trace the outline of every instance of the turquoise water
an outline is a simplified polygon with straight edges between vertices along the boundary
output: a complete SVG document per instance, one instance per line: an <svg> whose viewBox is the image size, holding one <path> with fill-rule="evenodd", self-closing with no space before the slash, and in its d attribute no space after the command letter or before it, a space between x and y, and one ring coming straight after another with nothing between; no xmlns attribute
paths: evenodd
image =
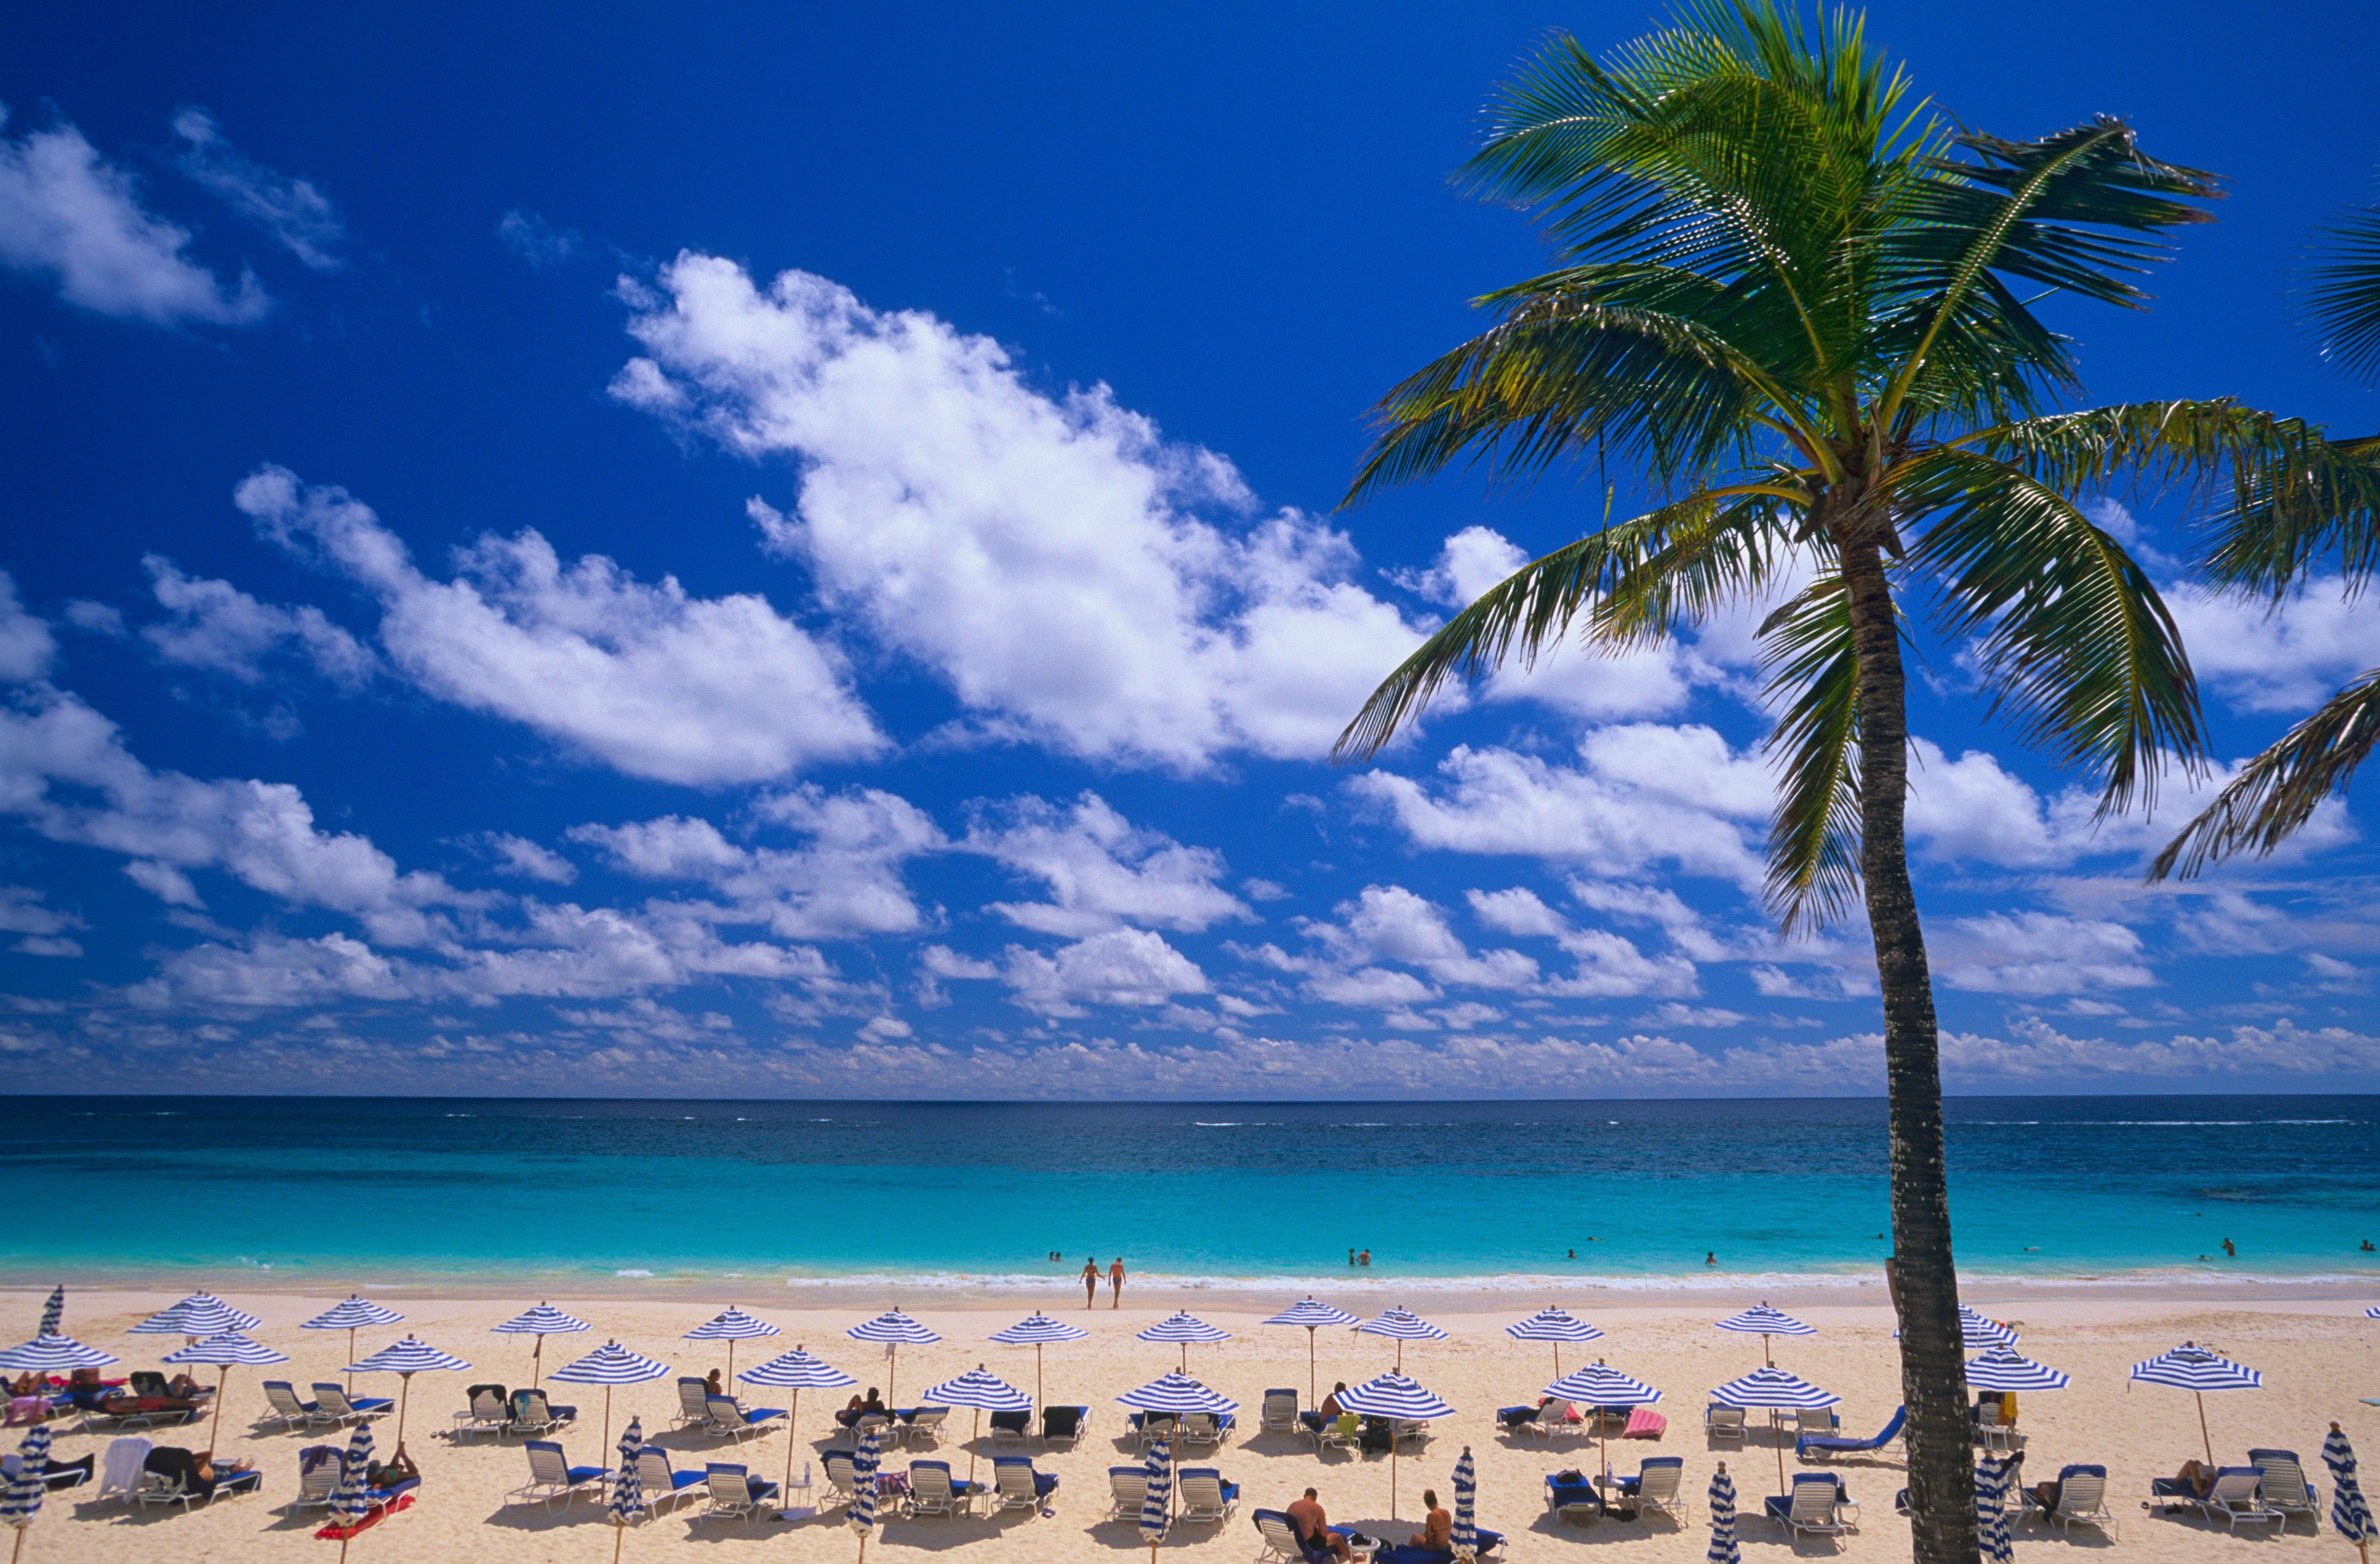
<svg viewBox="0 0 2380 1564"><path fill-rule="evenodd" d="M1344 1277L1350 1246L1372 1251L1370 1276L1529 1285L1547 1275L1612 1283L1872 1278L1888 1247L1883 1104L1873 1100L1263 1105L1078 1105L238 1099L16 1099L0 1163L17 1197L0 1206L0 1271L24 1281L257 1266L290 1283L513 1277L901 1277L914 1284L1037 1283L1121 1254L1143 1279ZM1960 1099L1948 1105L1954 1216L1961 1269L1975 1278L2379 1277L2380 1226L2380 1098L2363 1097Z"/></svg>

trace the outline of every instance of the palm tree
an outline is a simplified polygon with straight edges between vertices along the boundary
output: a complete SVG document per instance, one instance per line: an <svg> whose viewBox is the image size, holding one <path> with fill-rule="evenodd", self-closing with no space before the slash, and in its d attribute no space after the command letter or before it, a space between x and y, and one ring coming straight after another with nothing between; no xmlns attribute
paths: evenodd
<svg viewBox="0 0 2380 1564"><path fill-rule="evenodd" d="M1882 989L1888 1090L1890 1191L1916 1559L1925 1564L1976 1558L1971 1446L1947 1198L1934 999L1905 847L1904 600L1921 597L2021 735L2097 778L2103 813L2149 800L2161 769L2203 752L2196 689L2174 624L2145 573L2081 503L2119 473L2237 479L2289 445L2289 424L2218 401L2049 410L2080 383L2069 344L2033 313L2040 295L2140 308L2148 298L2131 279L2166 253L2159 235L2205 217L2214 177L2149 158L2124 123L2104 117L2028 141L1949 128L1868 46L1856 15L1805 25L1761 0L1689 0L1670 26L1598 60L1566 34L1549 41L1492 99L1484 147L1463 170L1475 190L1537 213L1558 253L1558 269L1486 297L1494 325L1395 386L1376 409L1377 437L1346 502L1436 473L1461 455L1512 481L1573 460L1641 468L1660 503L1536 559L1454 617L1382 684L1340 739L1341 759L1374 754L1450 680L1535 657L1575 629L1587 647L1612 652L1658 641L1730 603L1785 596L1761 630L1780 721L1767 741L1781 776L1768 845L1768 895L1788 933L1838 919L1863 898Z"/></svg>

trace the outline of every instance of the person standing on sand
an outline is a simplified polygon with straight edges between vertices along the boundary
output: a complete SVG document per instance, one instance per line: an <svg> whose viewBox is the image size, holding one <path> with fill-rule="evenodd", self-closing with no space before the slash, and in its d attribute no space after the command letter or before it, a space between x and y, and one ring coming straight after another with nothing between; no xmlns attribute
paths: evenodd
<svg viewBox="0 0 2380 1564"><path fill-rule="evenodd" d="M1125 1281L1126 1275L1123 1262L1119 1255L1113 1262L1110 1269L1109 1277L1111 1288L1111 1309L1120 1308L1121 1294Z"/></svg>
<svg viewBox="0 0 2380 1564"><path fill-rule="evenodd" d="M1095 1257L1087 1258L1081 1278L1085 1284L1087 1291L1087 1310L1095 1307L1096 1294L1099 1280L1099 1275Z"/></svg>

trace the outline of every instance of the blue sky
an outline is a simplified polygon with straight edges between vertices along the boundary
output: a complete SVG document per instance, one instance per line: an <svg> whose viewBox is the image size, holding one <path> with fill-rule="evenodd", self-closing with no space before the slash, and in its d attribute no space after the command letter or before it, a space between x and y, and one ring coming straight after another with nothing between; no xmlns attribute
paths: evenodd
<svg viewBox="0 0 2380 1564"><path fill-rule="evenodd" d="M1647 24L1645 7L672 7L157 10L101 4L0 17L0 443L12 481L0 494L0 1048L47 1051L61 1088L1009 1095L1691 1094L1876 1090L1882 1075L1864 927L1780 944L1754 894L1768 783L1747 617L1623 664L1565 656L1446 704L1375 768L1332 769L1323 754L1366 690L1456 601L1596 519L1594 483L1493 495L1464 475L1334 514L1378 394L1474 327L1463 300L1537 265L1524 222L1447 189L1491 83L1549 27L1614 45ZM2092 827L2088 798L1982 715L1953 646L1929 641L1912 720L1924 739L1912 819L1954 1090L2226 1090L2379 1082L2371 804L2331 809L2280 859L2152 891L2138 871L2204 788L2176 782L2157 817ZM2094 399L2228 393L2345 428L2369 428L2380 398L2325 376L2289 325L2288 271L2326 212L2378 193L2380 41L2362 8L2008 5L1989 19L1894 3L1870 27L1950 115L2010 137L2120 113L2158 155L2226 174L2233 194L2156 278L2155 311L2073 315ZM2125 495L2106 512L2173 588L2224 759L2247 755L2380 653L2371 617L2324 581L2277 617L2188 588L2179 507Z"/></svg>

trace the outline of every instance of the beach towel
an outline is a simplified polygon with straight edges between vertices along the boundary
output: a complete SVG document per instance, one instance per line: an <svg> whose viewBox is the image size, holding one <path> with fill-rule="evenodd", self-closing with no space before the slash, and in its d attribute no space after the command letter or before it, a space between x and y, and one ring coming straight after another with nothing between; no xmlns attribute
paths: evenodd
<svg viewBox="0 0 2380 1564"><path fill-rule="evenodd" d="M11 1397L6 1419L6 1425L13 1426L39 1423L47 1417L50 1408L48 1398L40 1396Z"/></svg>
<svg viewBox="0 0 2380 1564"><path fill-rule="evenodd" d="M137 1486L145 1469L145 1460L152 1448L152 1442L144 1438L126 1436L113 1439L105 1450L103 1463L102 1497L115 1492L129 1493Z"/></svg>
<svg viewBox="0 0 2380 1564"><path fill-rule="evenodd" d="M1667 1429L1667 1417L1644 1407L1631 1409L1621 1437L1625 1439L1659 1439Z"/></svg>
<svg viewBox="0 0 2380 1564"><path fill-rule="evenodd" d="M417 1496L412 1490L418 1486L419 1479L409 1479L389 1489L370 1491L370 1505L363 1518L351 1525L336 1522L324 1525L313 1534L319 1540L347 1540L389 1516L410 1508L415 1503Z"/></svg>

